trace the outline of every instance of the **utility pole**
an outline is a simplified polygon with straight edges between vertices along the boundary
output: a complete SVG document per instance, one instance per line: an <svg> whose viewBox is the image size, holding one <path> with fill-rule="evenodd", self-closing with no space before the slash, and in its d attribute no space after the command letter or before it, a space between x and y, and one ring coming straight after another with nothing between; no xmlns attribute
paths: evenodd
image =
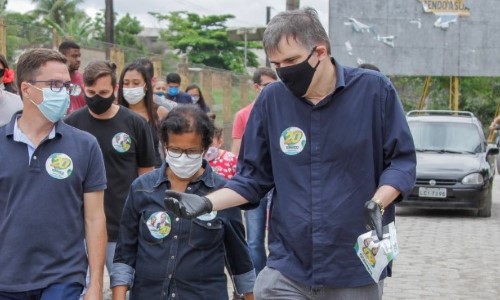
<svg viewBox="0 0 500 300"><path fill-rule="evenodd" d="M110 48L114 43L114 17L113 0L105 0L105 42L107 43L106 48L106 59L110 60Z"/></svg>
<svg viewBox="0 0 500 300"><path fill-rule="evenodd" d="M300 0L286 0L286 10L294 10L299 9L300 5Z"/></svg>

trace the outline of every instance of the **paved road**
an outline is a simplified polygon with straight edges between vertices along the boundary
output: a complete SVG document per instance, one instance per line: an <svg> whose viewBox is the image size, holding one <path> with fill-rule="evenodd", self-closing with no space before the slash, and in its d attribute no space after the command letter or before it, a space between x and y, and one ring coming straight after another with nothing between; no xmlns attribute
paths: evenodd
<svg viewBox="0 0 500 300"><path fill-rule="evenodd" d="M407 300L436 299L465 299L500 299L500 253L500 175L495 178L493 198L494 204L491 218L476 218L473 213L466 211L414 210L406 208L397 209L397 229L400 252L394 263L393 277L385 280L384 300L403 299ZM104 299L111 299L109 289Z"/></svg>
<svg viewBox="0 0 500 300"><path fill-rule="evenodd" d="M384 300L401 299L500 299L500 232L500 176L496 175L494 185L492 218L477 218L470 212L465 211L456 212L417 210L402 208L397 210L397 231L400 248L400 253L395 261L393 277L385 280Z"/></svg>

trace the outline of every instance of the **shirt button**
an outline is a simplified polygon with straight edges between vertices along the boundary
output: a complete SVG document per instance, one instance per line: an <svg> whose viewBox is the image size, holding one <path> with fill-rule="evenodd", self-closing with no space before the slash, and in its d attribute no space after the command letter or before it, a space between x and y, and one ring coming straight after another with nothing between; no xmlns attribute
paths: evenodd
<svg viewBox="0 0 500 300"><path fill-rule="evenodd" d="M191 190L191 187L187 187L187 190Z"/></svg>
<svg viewBox="0 0 500 300"><path fill-rule="evenodd" d="M171 256L172 261L174 258L175 260L175 256Z"/></svg>
<svg viewBox="0 0 500 300"><path fill-rule="evenodd" d="M211 223L207 223L208 226L212 226L212 224Z"/></svg>
<svg viewBox="0 0 500 300"><path fill-rule="evenodd" d="M175 220L177 223L179 220L178 216Z"/></svg>
<svg viewBox="0 0 500 300"><path fill-rule="evenodd" d="M176 235L174 235L174 239L177 239L179 237Z"/></svg>
<svg viewBox="0 0 500 300"><path fill-rule="evenodd" d="M33 156L33 159L36 160L37 158L37 156Z"/></svg>
<svg viewBox="0 0 500 300"><path fill-rule="evenodd" d="M173 293L171 294L172 298L175 298L177 296L175 295L177 294Z"/></svg>
<svg viewBox="0 0 500 300"><path fill-rule="evenodd" d="M172 278L172 274L169 274L168 277L170 280Z"/></svg>

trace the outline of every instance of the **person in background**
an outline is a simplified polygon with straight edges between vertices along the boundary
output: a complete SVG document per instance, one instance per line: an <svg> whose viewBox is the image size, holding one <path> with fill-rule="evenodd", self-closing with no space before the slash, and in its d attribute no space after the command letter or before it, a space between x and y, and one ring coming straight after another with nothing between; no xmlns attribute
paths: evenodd
<svg viewBox="0 0 500 300"><path fill-rule="evenodd" d="M59 46L59 52L63 54L67 58L68 62L68 69L70 73L71 83L75 86L70 97L71 101L67 113L67 115L71 114L74 111L86 105L84 96L82 92L83 88L83 79L82 74L78 71L80 67L81 59L81 53L79 45L72 41L67 40L62 42Z"/></svg>
<svg viewBox="0 0 500 300"><path fill-rule="evenodd" d="M387 268L383 271L377 284L352 248L358 237L367 232L375 233L380 241L383 237L383 226L395 221L395 202L401 201L410 194L416 178L416 153L410 130L398 95L390 80L379 72L342 66L331 55L331 43L315 9L303 8L279 13L269 22L263 35L263 46L281 81L270 84L260 92L249 117L238 159L238 171L224 188L203 197L186 193L166 193L165 205L177 215L187 219L233 206L257 204L268 191L274 188L269 223L269 255L266 266L259 274L254 287L255 299L381 299L383 291L383 282L387 275Z"/></svg>
<svg viewBox="0 0 500 300"><path fill-rule="evenodd" d="M168 111L172 110L177 104L175 101L167 99L167 93L168 87L165 79L158 79L153 87L154 92L154 96L153 100L157 105L165 107Z"/></svg>
<svg viewBox="0 0 500 300"><path fill-rule="evenodd" d="M192 102L191 96L185 93L180 90L181 78L179 74L177 73L169 73L166 77L167 87L168 85L167 94L167 99L174 101L179 104L191 104Z"/></svg>
<svg viewBox="0 0 500 300"><path fill-rule="evenodd" d="M191 96L192 102L194 104L198 106L204 111L207 113L210 112L210 108L207 105L204 98L200 88L199 86L195 84L190 84L192 85L187 86L185 90L186 93Z"/></svg>
<svg viewBox="0 0 500 300"><path fill-rule="evenodd" d="M244 238L244 230L239 209L233 208L210 213L191 220L180 219L164 206L165 190L176 192L186 192L198 195L203 195L222 187L226 181L214 172L203 156L212 143L213 129L212 123L204 112L194 105L179 105L173 109L161 123L160 134L166 159L161 168L140 177L133 182L126 202L121 221L118 240L111 277L111 284L114 300L126 300L126 291L130 289L129 300L154 299L228 299L226 276L224 272L225 260L238 290L245 295L245 299L253 299L252 291L255 278L253 267Z"/></svg>
<svg viewBox="0 0 500 300"><path fill-rule="evenodd" d="M153 170L155 159L151 131L145 119L123 106L114 104L117 78L115 73L116 65L108 61L92 61L86 67L83 74L85 86L83 92L87 105L76 111L64 120L67 124L90 133L97 139L104 155L104 159L108 186L104 194L104 205L106 216L106 225L108 236L108 241L106 251L106 268L110 273L118 235L119 224L126 197L132 181L140 175ZM79 143L72 146L78 149Z"/></svg>
<svg viewBox="0 0 500 300"><path fill-rule="evenodd" d="M97 141L92 135L72 127L61 121L69 105L69 94L72 88L66 58L56 51L47 49L30 49L21 55L17 64L18 88L23 102L23 111L14 115L9 124L0 128L0 196L0 299L29 299L78 300L82 291L88 266L90 275L90 282L84 300L102 300L103 275L106 241L106 220L103 205L103 197L106 186L106 174L101 150Z"/></svg>
<svg viewBox="0 0 500 300"><path fill-rule="evenodd" d="M267 209L270 203L272 196L272 189L260 202L258 206L254 209L244 211L246 225L247 241L256 271L257 276L266 265L267 257L265 243L265 239L267 216ZM233 139L232 148L232 152L236 154L240 153L240 146L249 116L256 100L236 113L233 125L232 135ZM276 74L271 68L265 67L261 67L256 70L253 75L253 86L258 96L265 87L278 80Z"/></svg>
<svg viewBox="0 0 500 300"><path fill-rule="evenodd" d="M269 84L278 80L276 73L269 67L262 67L257 69L254 73L252 78L253 82L253 87L257 94L256 98L248 105L242 109L237 112L234 119L232 131L232 142L231 153L239 154L240 150L241 142L246 126L248 119L258 95L259 95L260 91Z"/></svg>
<svg viewBox="0 0 500 300"><path fill-rule="evenodd" d="M160 120L164 118L168 113L167 109L161 106L156 105L153 101L153 90L149 76L145 68L140 63L133 63L126 66L123 70L119 80L118 97L118 103L128 108L142 117L147 121L150 127L153 138L156 160L155 167L160 167L161 165L162 157L160 153L160 147L158 131Z"/></svg>
<svg viewBox="0 0 500 300"><path fill-rule="evenodd" d="M208 161L214 171L218 174L222 176L227 179L231 179L236 172L237 160L237 156L229 151L221 149L224 142L222 135L222 128L214 126L214 131L213 142L205 154L204 158Z"/></svg>
<svg viewBox="0 0 500 300"><path fill-rule="evenodd" d="M21 98L16 94L11 93L5 90L0 90L0 127L8 123L16 112L23 110L23 104Z"/></svg>
<svg viewBox="0 0 500 300"><path fill-rule="evenodd" d="M14 70L9 68L6 58L1 53L0 56L0 90L4 90L10 93L14 94L18 94L17 88L16 88L14 80Z"/></svg>

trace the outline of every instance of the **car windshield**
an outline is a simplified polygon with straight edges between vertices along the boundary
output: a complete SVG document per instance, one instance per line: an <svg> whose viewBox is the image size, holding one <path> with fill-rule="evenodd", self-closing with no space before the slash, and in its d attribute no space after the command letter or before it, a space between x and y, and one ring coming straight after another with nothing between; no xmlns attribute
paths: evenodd
<svg viewBox="0 0 500 300"><path fill-rule="evenodd" d="M422 152L429 151L443 153L477 153L481 151L481 142L480 133L476 127L472 124L452 122L421 122L413 121L408 123L414 140L416 150Z"/></svg>

